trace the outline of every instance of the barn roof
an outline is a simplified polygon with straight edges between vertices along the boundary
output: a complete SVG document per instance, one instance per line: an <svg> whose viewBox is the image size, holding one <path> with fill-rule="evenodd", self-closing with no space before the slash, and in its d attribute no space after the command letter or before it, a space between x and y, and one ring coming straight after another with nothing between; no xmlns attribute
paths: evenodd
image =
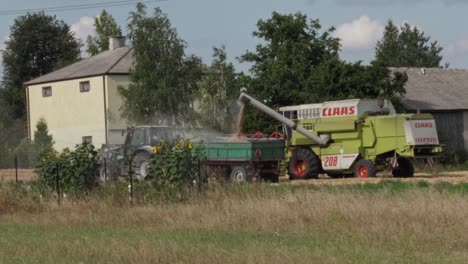
<svg viewBox="0 0 468 264"><path fill-rule="evenodd" d="M451 110L468 110L468 70L462 70L435 68L391 68L392 71L406 72L408 76L408 81L405 86L406 92L402 100L403 106L408 110L446 111Z"/></svg>
<svg viewBox="0 0 468 264"><path fill-rule="evenodd" d="M128 74L133 61L133 48L129 46L122 47L111 50L105 51L96 55L82 60L58 70L26 82L25 85L32 85L67 80L110 74Z"/></svg>

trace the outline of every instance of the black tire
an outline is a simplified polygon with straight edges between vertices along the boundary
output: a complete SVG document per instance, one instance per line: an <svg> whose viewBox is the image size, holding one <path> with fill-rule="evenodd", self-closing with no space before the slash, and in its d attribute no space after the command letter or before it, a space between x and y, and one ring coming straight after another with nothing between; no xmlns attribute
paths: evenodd
<svg viewBox="0 0 468 264"><path fill-rule="evenodd" d="M140 152L136 154L137 155L133 158L132 167L133 171L132 172L137 180L144 180L148 175L149 160L151 156L152 155L146 152Z"/></svg>
<svg viewBox="0 0 468 264"><path fill-rule="evenodd" d="M311 149L300 148L295 150L289 162L288 167L289 180L299 179L303 179L318 178L318 175L321 168L321 164L319 159L312 151Z"/></svg>
<svg viewBox="0 0 468 264"><path fill-rule="evenodd" d="M401 157L397 159L398 161L398 167L392 170L392 173L394 177L402 178L409 177L413 177L414 175L414 168L413 164L410 159L403 157Z"/></svg>
<svg viewBox="0 0 468 264"><path fill-rule="evenodd" d="M109 160L105 162L103 158L100 162L101 165L99 171L99 179L101 182L116 181L118 180L119 174L118 164L112 164Z"/></svg>
<svg viewBox="0 0 468 264"><path fill-rule="evenodd" d="M230 178L231 182L237 183L248 182L252 181L252 175L248 173L247 169L243 166L235 166L231 168Z"/></svg>
<svg viewBox="0 0 468 264"><path fill-rule="evenodd" d="M370 160L362 159L355 164L354 169L354 177L357 178L363 178L376 177L377 171L375 166Z"/></svg>

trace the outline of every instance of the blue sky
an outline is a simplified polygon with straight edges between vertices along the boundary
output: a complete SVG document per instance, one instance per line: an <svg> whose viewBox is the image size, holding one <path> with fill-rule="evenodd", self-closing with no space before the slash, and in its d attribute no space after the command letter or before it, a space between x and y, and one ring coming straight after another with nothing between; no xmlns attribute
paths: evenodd
<svg viewBox="0 0 468 264"><path fill-rule="evenodd" d="M349 61L361 60L366 63L373 59L375 44L381 36L387 20L392 19L398 26L405 22L418 27L443 47L444 62L450 63L450 68L468 68L468 0L228 0L169 0L161 2L146 3L149 8L160 6L169 18L179 34L188 44L187 53L198 55L208 64L211 60L212 46L226 45L228 57L236 66L238 70L248 71L248 65L242 65L235 60L247 50L254 50L259 41L252 36L257 20L269 18L272 12L289 13L302 12L310 18L318 18L324 28L337 27L336 36L342 39L342 58ZM77 37L85 39L88 34L93 34L93 20L100 12L102 8L93 9L66 11L51 13L71 25ZM0 12L6 10L42 8L70 5L106 2L111 0L0 0ZM105 8L110 12L125 31L129 11L135 10L135 4ZM6 40L9 34L9 29L17 15L0 15L0 38Z"/></svg>

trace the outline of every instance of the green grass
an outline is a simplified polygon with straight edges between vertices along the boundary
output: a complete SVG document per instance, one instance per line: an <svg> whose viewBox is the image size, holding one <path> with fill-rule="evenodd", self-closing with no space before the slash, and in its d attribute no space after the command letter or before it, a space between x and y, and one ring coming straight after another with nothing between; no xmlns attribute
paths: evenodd
<svg viewBox="0 0 468 264"><path fill-rule="evenodd" d="M134 228L130 229L98 227L60 228L48 228L10 224L0 226L0 250L2 263L8 262L35 263L122 263L142 262L149 263L161 261L168 263L178 262L191 263L225 262L230 263L249 261L253 263L282 262L292 260L297 263L325 262L360 263L394 263L400 260L405 263L449 263L455 259L444 252L437 252L423 246L416 245L417 241L409 239L401 241L391 238L370 245L364 240L345 234L336 234L331 236L321 233L312 233L299 235L276 232L248 232L242 231L234 232L219 230L146 230L142 228ZM464 249L459 248L461 255ZM403 248L400 243L405 243Z"/></svg>

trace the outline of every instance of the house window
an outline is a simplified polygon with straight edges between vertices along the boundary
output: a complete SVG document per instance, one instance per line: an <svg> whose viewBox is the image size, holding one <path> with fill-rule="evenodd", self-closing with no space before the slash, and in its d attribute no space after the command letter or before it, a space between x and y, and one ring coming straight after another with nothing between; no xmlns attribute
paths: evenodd
<svg viewBox="0 0 468 264"><path fill-rule="evenodd" d="M82 143L85 144L92 144L92 136L83 136L82 139Z"/></svg>
<svg viewBox="0 0 468 264"><path fill-rule="evenodd" d="M52 87L48 86L50 87L43 87L42 90L42 96L44 97L48 97L52 96Z"/></svg>
<svg viewBox="0 0 468 264"><path fill-rule="evenodd" d="M88 81L83 81L85 82L80 82L80 92L89 92L90 90L90 82Z"/></svg>

